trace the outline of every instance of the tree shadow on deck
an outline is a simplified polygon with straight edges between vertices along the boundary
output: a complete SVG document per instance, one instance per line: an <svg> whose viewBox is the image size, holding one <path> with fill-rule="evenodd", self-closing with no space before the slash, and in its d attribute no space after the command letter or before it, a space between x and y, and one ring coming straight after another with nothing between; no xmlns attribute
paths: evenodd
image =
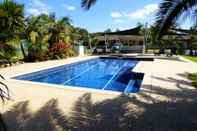
<svg viewBox="0 0 197 131"><path fill-rule="evenodd" d="M196 131L197 127L197 103L195 100L191 101L184 100L176 101L171 101L165 102L155 101L151 97L146 94L140 93L138 94L142 97L152 99L153 101L151 104L142 101L136 97L131 98L125 95L121 95L115 98L102 101L101 102L93 103L92 99L92 95L89 93L87 93L77 99L69 116L65 116L59 107L56 99L52 99L36 112L32 113L29 109L28 105L28 101L18 103L9 111L3 114L4 119L8 126L9 131L68 131L66 130L73 131L185 131L187 130L192 131ZM156 94L160 92L154 92Z"/></svg>
<svg viewBox="0 0 197 131"><path fill-rule="evenodd" d="M150 104L142 102L136 99L131 98L124 96L120 96L114 99L108 100L101 102L93 104L91 101L91 94L85 94L76 102L71 119L71 124L75 127L74 130L79 131L93 131L91 130L98 131L183 131L187 130L194 131L197 129L197 113L196 111L197 107L197 103L193 102L182 101L176 102L161 102Z"/></svg>
<svg viewBox="0 0 197 131"><path fill-rule="evenodd" d="M67 118L57 106L57 101L56 99L52 99L46 103L43 107L39 109L36 113L32 113L29 109L28 104L30 102L26 101L17 103L11 110L3 114L3 117L7 125L8 129L8 131L49 131L64 130L68 130L69 124L68 126Z"/></svg>
<svg viewBox="0 0 197 131"><path fill-rule="evenodd" d="M196 90L187 89L183 86L192 86L188 81L170 77L166 79L161 77L162 78L155 78L160 80L165 81L176 83L177 89L173 89L165 88L165 85L159 85L162 87L147 85L145 85L145 88L150 89L140 93L134 98L132 98L122 95L116 98L103 101L97 103L93 103L91 99L91 94L86 94L79 98L75 105L73 109L73 113L70 118L72 125L76 131L132 131L187 131L197 131L197 98L197 94ZM160 99L159 97L165 97L170 99L166 101ZM188 75L184 73L185 74L177 74L180 76L185 78ZM146 103L144 100L141 99L146 99Z"/></svg>
<svg viewBox="0 0 197 131"><path fill-rule="evenodd" d="M183 73L180 73L176 75L180 77L179 78L175 77L167 77L167 78L152 76L153 79L157 79L157 80L173 83L175 83L177 88L178 88L184 91L185 90L186 91L189 89L185 88L185 86L189 86L195 88L187 77L188 77L189 73L187 72Z"/></svg>
<svg viewBox="0 0 197 131"><path fill-rule="evenodd" d="M161 77L152 76L152 80L154 83L154 79L157 80L169 83L169 84L173 84L171 86L167 86L163 84L157 85L158 86L152 85L144 85L144 88L148 90L145 91L147 95L147 93L154 94L166 97L172 100L176 100L180 99L185 100L189 100L194 99L192 100L197 100L196 95L197 97L197 91L193 85L192 84L192 83L187 80L187 77L188 73L187 72L183 73L177 74L178 77L166 77L166 78L161 76Z"/></svg>

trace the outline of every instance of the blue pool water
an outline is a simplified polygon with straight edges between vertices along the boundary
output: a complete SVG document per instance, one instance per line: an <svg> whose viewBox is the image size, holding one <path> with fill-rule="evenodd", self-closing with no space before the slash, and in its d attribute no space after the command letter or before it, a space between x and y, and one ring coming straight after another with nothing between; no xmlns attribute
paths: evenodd
<svg viewBox="0 0 197 131"><path fill-rule="evenodd" d="M61 66L49 69L31 73L15 77L13 79L24 80L32 81L36 82L47 83L63 85L68 85L64 87L66 88L70 88L67 86L72 86L78 88L80 87L97 89L102 90L106 90L123 92L128 93L134 92L138 92L143 78L143 74L133 73L131 70L135 67L138 62L133 60L127 59L123 59L101 58L95 58L97 59L93 59L75 63L73 64Z"/></svg>

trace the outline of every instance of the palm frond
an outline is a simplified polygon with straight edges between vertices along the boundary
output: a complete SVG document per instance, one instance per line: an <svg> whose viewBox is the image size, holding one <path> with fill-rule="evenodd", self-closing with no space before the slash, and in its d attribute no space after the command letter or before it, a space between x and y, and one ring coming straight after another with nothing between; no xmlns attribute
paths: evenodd
<svg viewBox="0 0 197 131"><path fill-rule="evenodd" d="M30 38L32 43L35 44L36 42L37 36L38 38L38 33L33 31L30 33Z"/></svg>
<svg viewBox="0 0 197 131"><path fill-rule="evenodd" d="M4 104L5 100L9 100L10 99L9 90L7 85L0 81L0 98ZM1 74L0 77L1 79L5 80L5 79Z"/></svg>
<svg viewBox="0 0 197 131"><path fill-rule="evenodd" d="M166 31L168 30L170 26L174 24L180 17L183 13L189 10L195 6L196 6L197 2L197 0L163 0L163 1L160 5L159 10L156 16L157 16L156 21L156 26L159 27L159 37Z"/></svg>
<svg viewBox="0 0 197 131"><path fill-rule="evenodd" d="M51 37L53 35L51 34L48 34L44 35L41 41L43 43L47 43Z"/></svg>
<svg viewBox="0 0 197 131"><path fill-rule="evenodd" d="M71 18L67 17L64 17L58 21L60 22L58 23L66 25L70 25L72 21Z"/></svg>
<svg viewBox="0 0 197 131"><path fill-rule="evenodd" d="M81 7L85 9L85 10L89 10L96 2L98 0L82 0L81 3Z"/></svg>

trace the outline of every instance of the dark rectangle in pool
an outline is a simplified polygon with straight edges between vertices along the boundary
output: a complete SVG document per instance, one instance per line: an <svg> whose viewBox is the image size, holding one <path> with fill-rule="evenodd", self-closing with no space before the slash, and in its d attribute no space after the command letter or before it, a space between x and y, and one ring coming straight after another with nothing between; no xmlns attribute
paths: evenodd
<svg viewBox="0 0 197 131"><path fill-rule="evenodd" d="M65 65L44 70L27 74L15 77L14 78L14 79L31 81L45 83L55 84L62 85L68 85L68 86L89 88L103 90L115 91L129 93L138 92L140 88L143 78L144 74L131 72L133 71L132 70L136 65L139 61L134 60L110 58L111 59L105 58L97 58L95 59L87 60L74 63L73 64ZM67 88L66 86L64 87Z"/></svg>

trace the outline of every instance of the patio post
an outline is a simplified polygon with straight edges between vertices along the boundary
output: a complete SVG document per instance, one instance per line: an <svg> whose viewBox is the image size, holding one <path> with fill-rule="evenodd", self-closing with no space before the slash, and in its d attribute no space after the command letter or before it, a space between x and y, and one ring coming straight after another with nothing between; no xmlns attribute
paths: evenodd
<svg viewBox="0 0 197 131"><path fill-rule="evenodd" d="M145 26L144 36L144 40L143 44L144 42L143 47L143 54L147 53L146 52L147 38L147 27L148 23L146 21Z"/></svg>
<svg viewBox="0 0 197 131"><path fill-rule="evenodd" d="M107 51L107 43L106 32L104 36L105 38L105 51Z"/></svg>

